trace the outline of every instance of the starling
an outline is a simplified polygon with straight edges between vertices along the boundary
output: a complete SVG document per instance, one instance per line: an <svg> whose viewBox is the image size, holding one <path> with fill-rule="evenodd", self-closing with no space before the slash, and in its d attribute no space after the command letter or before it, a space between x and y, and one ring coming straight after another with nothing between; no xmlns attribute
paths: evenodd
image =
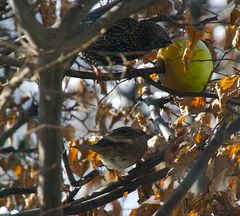
<svg viewBox="0 0 240 216"><path fill-rule="evenodd" d="M161 48L166 46L172 43L168 35L162 27L154 22L153 21L145 20L138 21L134 19L130 18L126 18L121 20L113 25L103 36L98 39L85 50L82 52L82 56L88 61L95 64L100 65L104 65L115 64L122 65L126 61L133 60L145 55L147 53L152 50Z"/></svg>

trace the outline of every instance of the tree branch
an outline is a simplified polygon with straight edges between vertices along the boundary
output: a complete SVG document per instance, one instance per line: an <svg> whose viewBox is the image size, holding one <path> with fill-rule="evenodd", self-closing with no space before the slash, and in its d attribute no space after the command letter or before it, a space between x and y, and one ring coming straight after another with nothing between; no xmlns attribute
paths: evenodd
<svg viewBox="0 0 240 216"><path fill-rule="evenodd" d="M18 129L24 124L31 118L34 116L36 116L38 112L38 106L33 103L32 104L26 111L25 111L20 115L18 120L17 121L11 128L4 132L0 134L0 146L3 146L5 141L11 136L12 136L17 129Z"/></svg>
<svg viewBox="0 0 240 216"><path fill-rule="evenodd" d="M160 66L145 68L137 69L129 67L125 69L126 70L120 73L118 72L110 73L102 73L101 80L107 81L112 80L130 79L138 77L142 77L144 78L149 77L149 75L154 73L158 73L160 74L165 72L165 70L164 65L158 65ZM86 79L99 80L99 78L96 74L92 72L81 71L70 69L72 70L69 70L65 71L65 76L73 77L77 78Z"/></svg>
<svg viewBox="0 0 240 216"><path fill-rule="evenodd" d="M0 154L7 154L12 153L10 154L19 153L24 153L28 154L37 152L37 148L21 149L16 149L13 147L8 147L4 148L0 148Z"/></svg>
<svg viewBox="0 0 240 216"><path fill-rule="evenodd" d="M123 0L125 1L121 1L98 19L84 31L78 35L74 35L69 41L69 45L79 47L79 44L82 45L79 49L77 49L75 54L79 52L81 49L85 49L86 48L92 43L108 29L113 26L113 24L120 20L125 18L134 13L153 5L153 4L158 2L158 0L141 1L135 0ZM106 30L104 31L101 30Z"/></svg>
<svg viewBox="0 0 240 216"><path fill-rule="evenodd" d="M126 186L124 185L129 185L141 173L145 173L152 169L155 166L164 160L165 149L166 147L165 145L161 151L156 153L149 159L140 164L135 168L129 171L128 175L123 177L119 181L111 183L106 187L101 190L102 191L95 192L89 196L84 197L79 199L73 202L80 203L84 203L93 200L95 200L91 202L97 202L97 197L102 198L100 197L113 193L111 192L118 189L116 188L122 188ZM39 209L33 209L33 210L21 212L15 215L18 216L30 216L39 214ZM118 194L120 193L117 190L118 197L116 198L122 197L122 193ZM168 170L168 168L166 168L162 170L159 172L164 172ZM65 207L69 207L68 206L73 204L74 203L65 204ZM145 176L145 177L142 178L147 180L149 178ZM145 183L149 185L150 182ZM75 211L75 208L72 209ZM150 174L153 175L154 177L154 174ZM136 183L132 184L133 185Z"/></svg>
<svg viewBox="0 0 240 216"><path fill-rule="evenodd" d="M63 17L61 21L60 25L58 29L58 33L60 34L62 38L67 38L72 35L75 31L76 30L76 26L81 22L89 11L98 1L96 0L87 0L83 1L78 1L76 4L76 5L69 9L69 10Z"/></svg>
<svg viewBox="0 0 240 216"><path fill-rule="evenodd" d="M152 92L151 94L150 86L145 86L143 90L142 98L144 102L148 105L150 111L150 115L152 119L156 124L159 130L158 132L161 132L165 140L168 141L173 135L174 134L173 131L165 121L160 114L161 106L160 108L158 101L160 100L158 99L153 97Z"/></svg>
<svg viewBox="0 0 240 216"><path fill-rule="evenodd" d="M35 186L27 188L23 187L18 187L4 188L0 190L0 198L7 196L14 195L18 195L27 194L36 193L37 191L37 187Z"/></svg>
<svg viewBox="0 0 240 216"><path fill-rule="evenodd" d="M186 177L180 185L165 204L159 209L155 215L156 216L165 216L170 215L170 214L173 209L177 204L185 195L191 187L198 177L200 173L207 168L208 162L214 155L223 142L229 138L232 134L238 132L240 129L240 118L239 118L233 122L230 126L226 128L228 122L224 121L221 126L216 133L214 137L209 143L206 147L205 149L200 156L190 168L190 170Z"/></svg>
<svg viewBox="0 0 240 216"><path fill-rule="evenodd" d="M64 209L64 213L68 215L77 214L81 212L83 212L88 211L101 206L119 198L122 197L124 192L126 192L130 193L134 191L139 187L148 184L150 184L163 178L166 177L167 174L169 170L170 169L166 167L161 170L142 177L134 180L126 184L111 191L111 193L106 193L98 197L96 197L87 201L79 203L79 204L72 203L72 205Z"/></svg>
<svg viewBox="0 0 240 216"><path fill-rule="evenodd" d="M46 43L47 37L46 30L43 25L38 22L35 17L35 15L33 9L27 0L20 0L22 1L16 0L10 0L10 4L16 16L16 17L20 24L22 29L29 39L31 39L32 44L35 45L35 48L44 48Z"/></svg>
<svg viewBox="0 0 240 216"><path fill-rule="evenodd" d="M117 188L122 187L132 181L139 176L140 173L145 173L150 171L148 170L151 170L158 164L164 160L165 148L167 146L164 146L162 150L159 152L155 153L155 155L153 155L153 157L143 162L137 166L133 169L129 171L128 175L125 176L120 179L116 182L113 182L108 185L101 190L102 191L95 192L92 194L88 196L83 197L75 201L78 203L86 202L88 200L98 197L102 196L104 194L110 193Z"/></svg>
<svg viewBox="0 0 240 216"><path fill-rule="evenodd" d="M148 175L135 180L121 187L117 188L110 193L106 193L98 197L94 197L94 198L88 200L88 201L77 204L75 202L73 203L66 204L64 210L64 215L71 215L76 214L94 209L110 202L117 199L122 197L124 192L128 192L128 194L134 191L139 187L143 185L149 184L159 180L163 178L168 174L169 168L164 168L159 171L152 173ZM39 209L33 209L31 210L15 214L17 216L28 216L39 215L40 212Z"/></svg>

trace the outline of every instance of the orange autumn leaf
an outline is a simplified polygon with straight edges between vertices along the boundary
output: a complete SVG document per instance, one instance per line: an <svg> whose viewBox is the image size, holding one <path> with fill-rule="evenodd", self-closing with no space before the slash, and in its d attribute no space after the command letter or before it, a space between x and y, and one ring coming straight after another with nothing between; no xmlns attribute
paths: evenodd
<svg viewBox="0 0 240 216"><path fill-rule="evenodd" d="M201 136L200 132L198 132L193 136L195 137L193 137L195 142L198 144L200 144L202 140L202 136Z"/></svg>
<svg viewBox="0 0 240 216"><path fill-rule="evenodd" d="M233 87L233 86L238 80L240 76L240 75L234 75L230 77L225 77L218 81L218 87L223 91L229 90L229 89Z"/></svg>
<svg viewBox="0 0 240 216"><path fill-rule="evenodd" d="M228 157L231 159L236 158L238 163L240 163L240 144L236 143L238 144L233 144L229 146L226 147Z"/></svg>
<svg viewBox="0 0 240 216"><path fill-rule="evenodd" d="M150 74L149 77L156 82L160 79L159 78L158 74L154 73L152 74Z"/></svg>
<svg viewBox="0 0 240 216"><path fill-rule="evenodd" d="M159 181L159 185L162 186L164 185L164 180L163 179Z"/></svg>
<svg viewBox="0 0 240 216"><path fill-rule="evenodd" d="M143 85L141 84L139 85L138 86L137 90L138 96L141 96L143 93Z"/></svg>
<svg viewBox="0 0 240 216"><path fill-rule="evenodd" d="M198 214L193 210L186 215L188 216L198 216Z"/></svg>
<svg viewBox="0 0 240 216"><path fill-rule="evenodd" d="M123 192L123 197L126 198L128 197L128 192L126 191L127 192Z"/></svg>
<svg viewBox="0 0 240 216"><path fill-rule="evenodd" d="M95 169L101 165L102 164L100 160L99 155L97 153L90 150L89 151L89 155L88 153L87 159L91 161L93 169L94 168Z"/></svg>
<svg viewBox="0 0 240 216"><path fill-rule="evenodd" d="M146 216L153 215L160 207L160 205L158 204L154 204L144 203L146 204L142 204L139 208L135 209L132 209L131 214L130 212L129 216Z"/></svg>
<svg viewBox="0 0 240 216"><path fill-rule="evenodd" d="M78 176L82 176L83 175L85 170L86 170L86 162L85 164L83 163L81 164L78 156L79 154L79 150L75 147L78 147L80 145L78 140L74 141L72 141L68 143L69 149L68 158L69 162L72 172L78 175Z"/></svg>
<svg viewBox="0 0 240 216"><path fill-rule="evenodd" d="M101 165L102 164L100 160L99 154L98 154L95 152L86 148L82 148L80 143L78 146L77 146L80 151L82 155L82 162L85 164L90 161L91 161L92 167L95 169ZM97 143L98 139L98 138L94 136L88 139L83 140L82 144L93 145Z"/></svg>
<svg viewBox="0 0 240 216"><path fill-rule="evenodd" d="M154 189L154 200L158 200L160 197L160 189L158 188L156 189Z"/></svg>
<svg viewBox="0 0 240 216"><path fill-rule="evenodd" d="M21 176L22 172L22 166L18 165L15 167L15 175L19 178Z"/></svg>
<svg viewBox="0 0 240 216"><path fill-rule="evenodd" d="M71 168L74 173L78 173L79 170L81 170L81 166L79 165L78 158L78 149L74 148L70 148L72 149L69 149L69 152L68 157Z"/></svg>
<svg viewBox="0 0 240 216"><path fill-rule="evenodd" d="M191 26L187 26L186 29L188 36L188 46L192 51L196 45L201 38L203 34L202 32L197 31L197 29L195 27Z"/></svg>
<svg viewBox="0 0 240 216"><path fill-rule="evenodd" d="M187 46L184 51L183 53L182 60L184 63L185 70L183 71L187 71L189 62L190 62L192 56L192 52L195 47L202 36L203 33L196 30L196 28L191 26L187 26L186 29L188 36Z"/></svg>
<svg viewBox="0 0 240 216"><path fill-rule="evenodd" d="M240 92L239 87L239 81L240 75L233 75L231 76L222 78L222 79L217 82L216 89L219 99L220 103L222 104L224 103L233 97L239 97Z"/></svg>
<svg viewBox="0 0 240 216"><path fill-rule="evenodd" d="M148 53L142 57L143 63L147 64L145 63L147 63L155 60L157 56L157 51L155 50L156 51L152 51Z"/></svg>
<svg viewBox="0 0 240 216"><path fill-rule="evenodd" d="M178 126L183 125L183 123L185 120L187 116L188 115L182 115L182 116L178 118L175 122L176 123L174 124Z"/></svg>
<svg viewBox="0 0 240 216"><path fill-rule="evenodd" d="M194 97L191 104L192 106L197 108L200 107L204 108L206 105L206 99L202 97Z"/></svg>

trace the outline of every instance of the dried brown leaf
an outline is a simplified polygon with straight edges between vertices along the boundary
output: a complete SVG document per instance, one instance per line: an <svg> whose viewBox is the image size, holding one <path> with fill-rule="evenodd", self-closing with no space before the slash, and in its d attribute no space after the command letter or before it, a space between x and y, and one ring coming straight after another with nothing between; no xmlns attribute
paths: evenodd
<svg viewBox="0 0 240 216"><path fill-rule="evenodd" d="M143 186L142 185L139 189L138 187L138 194L139 198L138 203L142 204L140 203L142 203L151 197L154 193L154 192L152 188L152 184L148 184Z"/></svg>
<svg viewBox="0 0 240 216"><path fill-rule="evenodd" d="M238 27L236 31L235 35L233 39L232 44L239 52L240 50L240 28Z"/></svg>
<svg viewBox="0 0 240 216"><path fill-rule="evenodd" d="M237 25L233 25L236 23L237 23L240 17L240 10L237 8L235 8L231 11L230 16L230 21L231 25L227 25L226 28L225 47L224 45L224 48L225 50L231 48L233 43L233 39L235 38L235 40L238 39L234 37L239 37L237 36L236 35L238 29Z"/></svg>
<svg viewBox="0 0 240 216"><path fill-rule="evenodd" d="M221 103L225 103L226 101L232 97L235 97L239 95L239 81L240 75L233 75L229 77L225 77L218 81L217 86L216 84L216 89L219 99Z"/></svg>
<svg viewBox="0 0 240 216"><path fill-rule="evenodd" d="M107 133L108 129L107 131L107 121L109 117L110 119L112 115L111 111L112 105L109 103L105 104L101 104L99 105L96 113L95 120L96 126L99 125L100 133L101 134L103 135Z"/></svg>
<svg viewBox="0 0 240 216"><path fill-rule="evenodd" d="M239 201L240 197L240 177L238 174L237 178L236 189L236 197Z"/></svg>
<svg viewBox="0 0 240 216"><path fill-rule="evenodd" d="M230 159L235 159L239 165L240 163L240 144L238 143L234 144L233 144L226 147L226 152L228 156Z"/></svg>
<svg viewBox="0 0 240 216"><path fill-rule="evenodd" d="M56 20L56 1L50 1L40 0L40 6L39 11L42 18L42 19L44 26L50 26L54 24Z"/></svg>
<svg viewBox="0 0 240 216"><path fill-rule="evenodd" d="M74 141L72 141L68 143L69 148L70 146L69 151L68 158L69 162L72 172L76 174L81 177L82 177L86 170L87 170L89 163L89 161L88 160L84 160L84 158L87 158L89 152L87 149L81 148L78 140ZM81 161L79 158L79 151L76 147L80 148L81 152Z"/></svg>
<svg viewBox="0 0 240 216"><path fill-rule="evenodd" d="M69 124L67 125L62 128L61 129L61 133L64 138L69 141L75 138L75 128L71 125Z"/></svg>
<svg viewBox="0 0 240 216"><path fill-rule="evenodd" d="M61 0L60 16L60 17L64 17L62 16L70 9L71 5L69 1L70 0Z"/></svg>
<svg viewBox="0 0 240 216"><path fill-rule="evenodd" d="M191 104L192 107L198 108L202 109L205 108L206 104L206 98L200 97L194 97Z"/></svg>
<svg viewBox="0 0 240 216"><path fill-rule="evenodd" d="M111 202L112 207L113 207L112 211L108 212L111 213L111 216L117 216L121 215L122 210L121 205L119 202L120 201L114 200L116 201Z"/></svg>
<svg viewBox="0 0 240 216"><path fill-rule="evenodd" d="M184 125L183 124L184 122L187 116L188 115L183 115L181 116L177 119L175 120L174 124L178 126Z"/></svg>
<svg viewBox="0 0 240 216"><path fill-rule="evenodd" d="M182 60L184 64L184 71L186 71L188 70L188 66L190 62L192 56L193 50L204 33L197 31L195 27L191 26L187 26L186 29L188 36L187 46L184 51L183 53Z"/></svg>
<svg viewBox="0 0 240 216"><path fill-rule="evenodd" d="M227 25L226 28L226 35L225 39L224 50L230 49L232 47L232 43L236 33L237 29L236 25Z"/></svg>
<svg viewBox="0 0 240 216"><path fill-rule="evenodd" d="M168 15L172 12L173 8L173 3L169 0L159 0L159 3L155 4L151 7L147 8L144 12L145 17L152 17L158 15Z"/></svg>
<svg viewBox="0 0 240 216"><path fill-rule="evenodd" d="M230 22L231 24L235 24L240 17L240 10L237 8L235 8L231 11L230 16Z"/></svg>
<svg viewBox="0 0 240 216"><path fill-rule="evenodd" d="M160 206L159 204L142 204L139 208L135 209L132 209L131 214L130 212L129 216L152 216L156 210L157 210L161 207Z"/></svg>

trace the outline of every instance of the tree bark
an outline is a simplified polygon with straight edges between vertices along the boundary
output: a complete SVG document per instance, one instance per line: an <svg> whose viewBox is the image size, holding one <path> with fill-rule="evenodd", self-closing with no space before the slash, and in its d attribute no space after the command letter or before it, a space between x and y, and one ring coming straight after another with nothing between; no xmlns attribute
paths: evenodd
<svg viewBox="0 0 240 216"><path fill-rule="evenodd" d="M60 129L61 125L60 124L61 108L62 104L61 93L62 89L61 85L62 75L62 71L58 68L54 68L44 71L40 74L40 87L39 85L40 95L39 113L41 128L39 135L39 162L40 168L39 185L38 189L41 207L41 215L50 216L59 216L63 215L61 205L61 192L60 187L62 178L61 165L61 160L62 150Z"/></svg>

